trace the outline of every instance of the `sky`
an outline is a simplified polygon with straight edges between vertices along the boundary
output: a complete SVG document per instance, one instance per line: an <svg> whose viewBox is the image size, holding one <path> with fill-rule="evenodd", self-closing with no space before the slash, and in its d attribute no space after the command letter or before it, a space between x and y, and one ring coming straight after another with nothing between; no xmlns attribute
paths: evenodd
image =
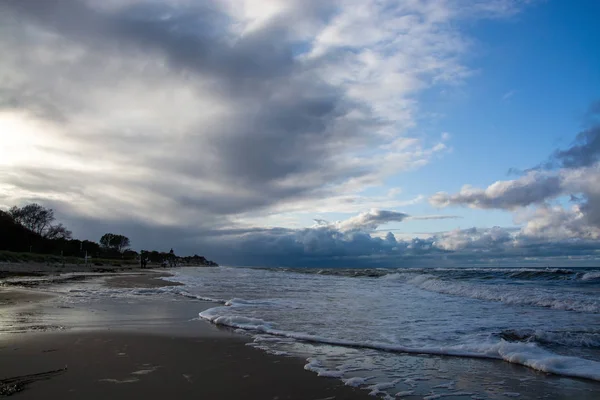
<svg viewBox="0 0 600 400"><path fill-rule="evenodd" d="M600 54L598 50L600 3L594 0L318 0L5 0L0 7L0 209L35 202L54 209L58 218L80 239L98 240L103 233L112 232L130 236L133 249L173 249L180 255L202 254L224 265L368 267L524 264L554 265L595 264L600 254Z"/></svg>

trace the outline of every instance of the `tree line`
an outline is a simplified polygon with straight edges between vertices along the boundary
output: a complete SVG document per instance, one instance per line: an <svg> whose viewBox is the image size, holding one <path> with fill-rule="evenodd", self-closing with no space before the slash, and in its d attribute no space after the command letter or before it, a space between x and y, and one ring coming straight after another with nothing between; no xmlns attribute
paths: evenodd
<svg viewBox="0 0 600 400"><path fill-rule="evenodd" d="M129 238L121 234L107 233L102 236L98 242L84 240L72 239L72 232L61 223L57 223L53 210L35 203L19 207L15 206L6 211L0 210L0 250L16 252L30 252L44 254L60 255L68 257L82 257L86 256L107 259L138 260L142 257L152 263L160 263L168 259L175 259L178 264L213 265L217 264L201 256L179 257L172 253L160 252L153 250L142 250L141 255L130 248L131 242Z"/></svg>

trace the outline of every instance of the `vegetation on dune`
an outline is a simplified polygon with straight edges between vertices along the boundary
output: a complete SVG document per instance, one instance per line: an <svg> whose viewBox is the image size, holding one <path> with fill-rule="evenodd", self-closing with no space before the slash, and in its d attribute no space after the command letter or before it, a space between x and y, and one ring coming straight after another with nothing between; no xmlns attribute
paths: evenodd
<svg viewBox="0 0 600 400"><path fill-rule="evenodd" d="M217 264L199 255L184 257L176 256L172 250L168 253L164 252L142 250L141 254L131 249L131 242L129 238L123 235L111 233L104 234L100 239L99 243L93 241L73 239L70 231L60 223L55 223L54 211L34 203L21 207L12 207L7 212L0 210L0 262L32 262L52 264L86 264L86 256L89 264L114 266L127 265L139 265L141 258L151 263L163 263L167 260L170 265L199 265L216 266Z"/></svg>

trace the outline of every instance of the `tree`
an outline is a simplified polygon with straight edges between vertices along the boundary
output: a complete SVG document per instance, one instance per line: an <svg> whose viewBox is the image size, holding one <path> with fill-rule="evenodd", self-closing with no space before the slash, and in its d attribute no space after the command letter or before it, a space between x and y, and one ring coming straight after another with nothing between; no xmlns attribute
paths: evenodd
<svg viewBox="0 0 600 400"><path fill-rule="evenodd" d="M52 209L48 209L36 203L32 203L21 208L14 206L9 210L9 214L12 216L14 221L36 233L43 236L43 234L54 220L54 213Z"/></svg>
<svg viewBox="0 0 600 400"><path fill-rule="evenodd" d="M45 237L48 239L63 239L68 240L72 238L72 232L65 227L61 224L56 225L52 226L46 231L46 233Z"/></svg>
<svg viewBox="0 0 600 400"><path fill-rule="evenodd" d="M32 203L22 207L21 208L14 206L9 210L8 214L12 217L13 221L33 232L47 239L70 239L72 234L71 231L67 230L62 224L54 225L52 224L55 219L53 210L49 208L46 208L36 203Z"/></svg>
<svg viewBox="0 0 600 400"><path fill-rule="evenodd" d="M111 233L106 233L101 237L100 242L101 246L108 250L113 250L121 253L130 246L130 239L125 236Z"/></svg>
<svg viewBox="0 0 600 400"><path fill-rule="evenodd" d="M15 221L11 214L0 210L0 250L5 250L21 252L29 251L32 245L37 247L43 240L43 238Z"/></svg>

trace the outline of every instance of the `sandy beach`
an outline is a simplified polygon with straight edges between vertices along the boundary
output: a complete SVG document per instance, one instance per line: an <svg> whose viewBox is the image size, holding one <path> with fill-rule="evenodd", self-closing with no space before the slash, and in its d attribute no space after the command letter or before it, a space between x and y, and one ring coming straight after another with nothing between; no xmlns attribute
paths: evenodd
<svg viewBox="0 0 600 400"><path fill-rule="evenodd" d="M76 312L69 304L56 304L56 298L47 291L0 286L0 309L4 315L19 314L22 322L35 322L40 313L53 320L53 325L40 324L33 329L19 331L18 326L4 326L0 338L0 396L13 396L17 399L58 398L68 399L193 398L226 399L242 398L253 399L354 399L371 398L365 391L345 386L339 380L322 378L304 369L305 359L270 355L246 345L249 341L247 337L211 325L203 321L188 321L192 315L185 311L179 315L146 319L141 318L126 325L120 324L119 319L128 319L128 315L149 315L160 305L153 303L146 307L132 306L122 313L110 308L110 304L95 304L89 313L102 313L102 317L94 323L87 321L74 328L68 325L78 316L64 317ZM106 277L106 286L120 289L151 288L176 284L161 279L166 273L146 271L139 274ZM215 304L197 301L193 303L193 310L211 307ZM56 277L49 277L53 285L61 285ZM53 299L51 308L48 304L49 299Z"/></svg>
<svg viewBox="0 0 600 400"><path fill-rule="evenodd" d="M0 395L23 390L15 396L22 399L53 398L77 399L188 398L232 399L237 398L260 399L359 399L368 397L366 393L344 386L339 382L322 378L302 369L304 360L272 356L246 346L244 339L228 335L200 335L196 338L149 334L100 332L70 333L65 332L14 336L2 340L0 346L0 374L2 386Z"/></svg>
<svg viewBox="0 0 600 400"><path fill-rule="evenodd" d="M89 273L71 271L65 274L32 272L29 265L22 277L14 271L0 280L0 396L13 396L17 399L58 398L70 399L191 398L228 399L369 399L372 392L379 398L432 399L447 397L460 400L479 399L569 399L596 400L600 392L596 382L547 374L504 361L419 354L395 354L398 389L392 397L383 392L387 386L370 383L372 371L358 372L354 382L362 382L357 387L347 386L337 377L324 377L305 369L314 350L308 342L306 352L293 355L270 354L247 334L212 324L198 317L198 313L221 305L179 292L184 286L169 279L169 271L136 270L127 272ZM372 360L380 362L385 353L372 352Z"/></svg>

